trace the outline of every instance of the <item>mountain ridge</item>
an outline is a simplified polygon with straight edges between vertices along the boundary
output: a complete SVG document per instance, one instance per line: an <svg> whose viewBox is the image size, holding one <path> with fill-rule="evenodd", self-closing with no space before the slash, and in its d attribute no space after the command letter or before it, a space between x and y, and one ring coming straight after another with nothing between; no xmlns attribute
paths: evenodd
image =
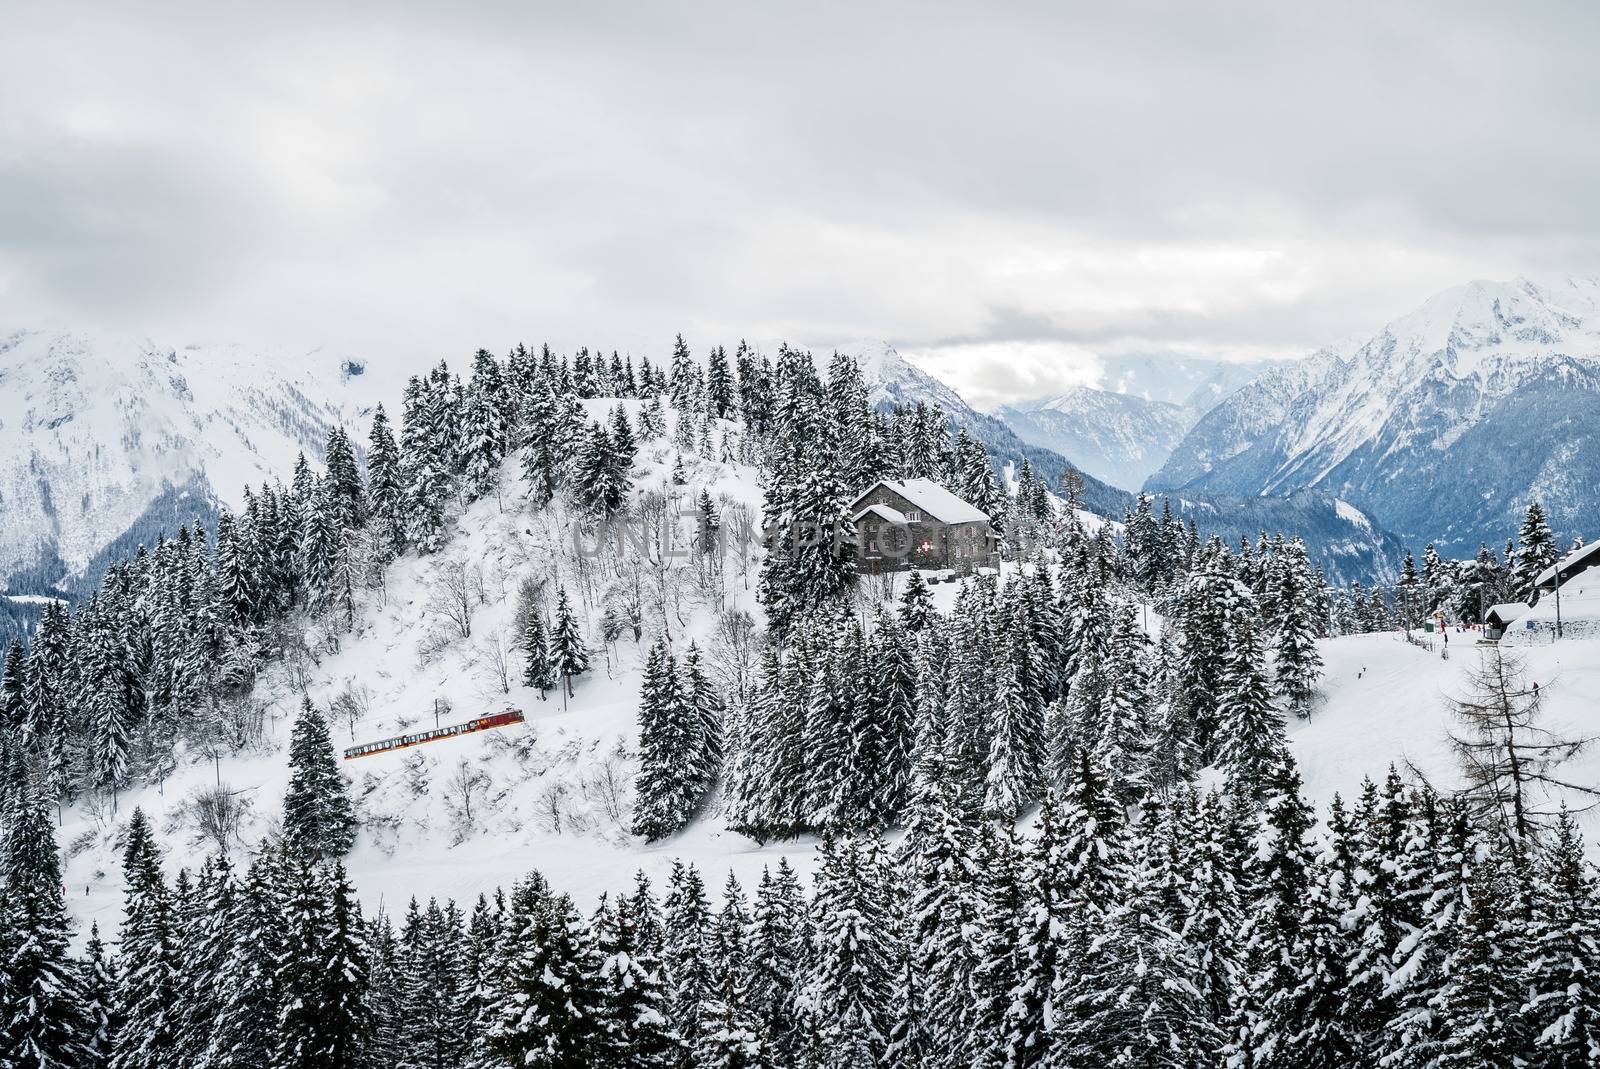
<svg viewBox="0 0 1600 1069"><path fill-rule="evenodd" d="M1474 281L1442 291L1350 351L1324 350L1301 364L1269 371L1206 413L1145 485L1147 489L1255 495L1317 488L1350 502L1413 544L1430 538L1454 552L1473 552L1480 542L1495 545L1515 531L1521 509L1539 495L1559 536L1582 533L1583 519L1600 501L1600 279L1570 278L1553 287L1522 279L1506 282Z"/></svg>

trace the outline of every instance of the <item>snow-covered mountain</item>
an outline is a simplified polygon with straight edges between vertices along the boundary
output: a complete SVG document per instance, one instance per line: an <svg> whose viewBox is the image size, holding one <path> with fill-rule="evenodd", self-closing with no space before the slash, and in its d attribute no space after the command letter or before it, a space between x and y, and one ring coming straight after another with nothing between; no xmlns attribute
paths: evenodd
<svg viewBox="0 0 1600 1069"><path fill-rule="evenodd" d="M948 386L906 360L888 343L878 341L857 343L837 350L858 359L872 404L880 409L920 402L943 409L949 419L987 447L995 458L1017 464L1026 458L1035 471L1053 481L1070 467L1084 474L1084 505L1091 511L1116 519L1133 502L1131 493L1108 484L1072 455L1024 439L998 418L976 410Z"/></svg>
<svg viewBox="0 0 1600 1069"><path fill-rule="evenodd" d="M1404 543L1351 504L1318 491L1300 490L1284 496L1237 496L1181 492L1165 495L1175 515L1186 521L1192 520L1200 531L1236 544L1241 540L1254 542L1262 532L1280 532L1303 539L1310 557L1335 586L1343 586L1354 580L1388 583L1394 579L1405 552Z"/></svg>
<svg viewBox="0 0 1600 1069"><path fill-rule="evenodd" d="M1025 442L1070 456L1089 473L1113 485L1137 490L1165 461L1199 416L1194 410L1172 403L1087 387L1079 387L1058 395L1001 407L993 413Z"/></svg>
<svg viewBox="0 0 1600 1069"><path fill-rule="evenodd" d="M1188 491L1171 495L1173 511L1185 520L1193 519L1201 530L1237 542L1241 536L1253 541L1260 531L1280 531L1303 539L1311 557L1339 584L1358 577L1364 581L1390 577L1403 552L1401 543L1368 516L1325 493L1306 493L1264 498ZM839 349L859 359L872 402L880 407L920 401L941 406L953 421L983 442L994 456L1017 463L1025 456L1036 469L1053 479L1070 464L1085 473L1085 502L1090 511L1118 520L1133 504L1135 495L1099 479L1087 464L1080 465L1077 451L1064 452L1029 441L995 417L976 411L952 389L908 362L886 343L874 342ZM1129 399L1136 404L1162 404Z"/></svg>
<svg viewBox="0 0 1600 1069"><path fill-rule="evenodd" d="M361 364L326 353L273 353L228 346L173 347L146 339L61 330L0 332L0 587L19 570L46 582L85 568L99 553L149 514L170 512L176 500L187 518L206 511L203 498L233 503L244 484L287 475L299 450L319 457L328 429L339 422L365 427L357 397L374 393L348 386L364 369Z"/></svg>
<svg viewBox="0 0 1600 1069"><path fill-rule="evenodd" d="M1504 542L1531 498L1541 499L1559 535L1574 535L1589 527L1600 500L1600 279L1570 279L1548 288L1529 281L1471 283L1444 291L1351 351L1321 351L1306 361L1270 370L1229 397L1201 419L1147 484L1149 488L1248 495L1317 488L1352 503L1412 544L1434 538L1451 551L1470 552L1481 542Z"/></svg>

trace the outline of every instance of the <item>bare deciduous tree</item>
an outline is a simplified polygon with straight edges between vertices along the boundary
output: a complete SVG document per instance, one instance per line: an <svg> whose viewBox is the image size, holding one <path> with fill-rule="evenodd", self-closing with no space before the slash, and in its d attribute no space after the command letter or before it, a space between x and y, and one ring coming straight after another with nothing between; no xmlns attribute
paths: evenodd
<svg viewBox="0 0 1600 1069"><path fill-rule="evenodd" d="M545 608L548 579L539 575L530 575L523 578L518 585L516 605L513 618L513 629L516 635L524 635L533 616L544 612Z"/></svg>
<svg viewBox="0 0 1600 1069"><path fill-rule="evenodd" d="M747 503L741 501L724 504L722 514L725 545L735 553L738 564L738 573L747 590L749 586L750 568L754 546L760 539L759 521L755 510Z"/></svg>
<svg viewBox="0 0 1600 1069"><path fill-rule="evenodd" d="M482 801L490 784L490 778L485 772L475 767L467 759L461 758L445 784L445 796L459 827L465 835L475 827L475 808L482 810Z"/></svg>
<svg viewBox="0 0 1600 1069"><path fill-rule="evenodd" d="M437 562L430 578L425 610L430 616L445 621L463 638L471 638L472 610L481 600L481 580L477 566L459 557L446 557Z"/></svg>
<svg viewBox="0 0 1600 1069"><path fill-rule="evenodd" d="M251 808L250 800L241 792L222 785L198 790L183 807L183 814L205 840L215 845L218 854L227 854L231 844L238 841L239 831Z"/></svg>
<svg viewBox="0 0 1600 1069"><path fill-rule="evenodd" d="M498 689L501 694L509 693L512 678L511 674L513 643L507 629L495 628L479 636L475 644L484 672L493 687Z"/></svg>
<svg viewBox="0 0 1600 1069"><path fill-rule="evenodd" d="M1540 822L1556 815L1561 793L1572 791L1591 796L1600 795L1595 789L1562 778L1559 769L1593 742L1593 737L1567 738L1542 725L1539 687L1526 681L1524 661L1495 647L1485 651L1478 664L1468 672L1469 694L1449 700L1460 729L1449 736L1466 781L1463 795L1481 816L1501 826L1513 843L1519 846L1536 836Z"/></svg>
<svg viewBox="0 0 1600 1069"><path fill-rule="evenodd" d="M709 672L721 690L741 703L745 701L753 684L759 651L757 632L754 619L745 610L733 609L720 614L714 631L707 645L706 661Z"/></svg>
<svg viewBox="0 0 1600 1069"><path fill-rule="evenodd" d="M330 718L344 721L348 726L352 741L355 740L356 723L366 717L371 705L371 692L364 684L354 683L347 681L342 691L334 697L329 706Z"/></svg>
<svg viewBox="0 0 1600 1069"><path fill-rule="evenodd" d="M567 809L566 802L569 790L566 784L558 780L547 785L539 794L537 800L537 807L540 824L544 830L561 835L567 822Z"/></svg>
<svg viewBox="0 0 1600 1069"><path fill-rule="evenodd" d="M628 802L631 792L633 777L625 746L619 741L580 782L580 795L614 833L625 836L631 826L631 809Z"/></svg>

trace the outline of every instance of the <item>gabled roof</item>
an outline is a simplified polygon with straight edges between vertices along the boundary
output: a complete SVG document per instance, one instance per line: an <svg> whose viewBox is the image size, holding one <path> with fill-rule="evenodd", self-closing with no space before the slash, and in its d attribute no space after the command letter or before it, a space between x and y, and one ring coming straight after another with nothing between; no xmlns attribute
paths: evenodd
<svg viewBox="0 0 1600 1069"><path fill-rule="evenodd" d="M1539 574L1535 582L1536 587L1544 588L1548 585L1553 586L1557 574L1570 572L1579 565L1592 565L1600 562L1592 559L1596 553L1600 553L1600 539L1575 550Z"/></svg>
<svg viewBox="0 0 1600 1069"><path fill-rule="evenodd" d="M1530 607L1524 603L1519 602L1515 603L1502 603L1491 606L1485 617L1486 622L1491 618L1498 620L1501 624L1509 624L1522 616Z"/></svg>
<svg viewBox="0 0 1600 1069"><path fill-rule="evenodd" d="M875 514L890 523L900 525L909 524L909 520L903 513L887 505L876 503L868 506L855 513L852 517L852 522L857 522L870 513Z"/></svg>
<svg viewBox="0 0 1600 1069"><path fill-rule="evenodd" d="M887 488L909 501L929 517L947 524L978 522L989 523L989 517L976 507L960 498L932 480L924 479L912 479L901 482L884 479L871 485L852 504L858 503L880 485Z"/></svg>

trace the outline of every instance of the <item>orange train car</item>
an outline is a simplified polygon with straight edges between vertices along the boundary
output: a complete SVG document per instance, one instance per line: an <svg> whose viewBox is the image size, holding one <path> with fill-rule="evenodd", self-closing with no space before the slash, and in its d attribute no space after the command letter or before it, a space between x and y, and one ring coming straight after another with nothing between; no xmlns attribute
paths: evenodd
<svg viewBox="0 0 1600 1069"><path fill-rule="evenodd" d="M474 719L463 723L390 738L348 748L344 752L345 760L409 747L443 739L523 722L525 718L521 709L508 709L501 712Z"/></svg>

